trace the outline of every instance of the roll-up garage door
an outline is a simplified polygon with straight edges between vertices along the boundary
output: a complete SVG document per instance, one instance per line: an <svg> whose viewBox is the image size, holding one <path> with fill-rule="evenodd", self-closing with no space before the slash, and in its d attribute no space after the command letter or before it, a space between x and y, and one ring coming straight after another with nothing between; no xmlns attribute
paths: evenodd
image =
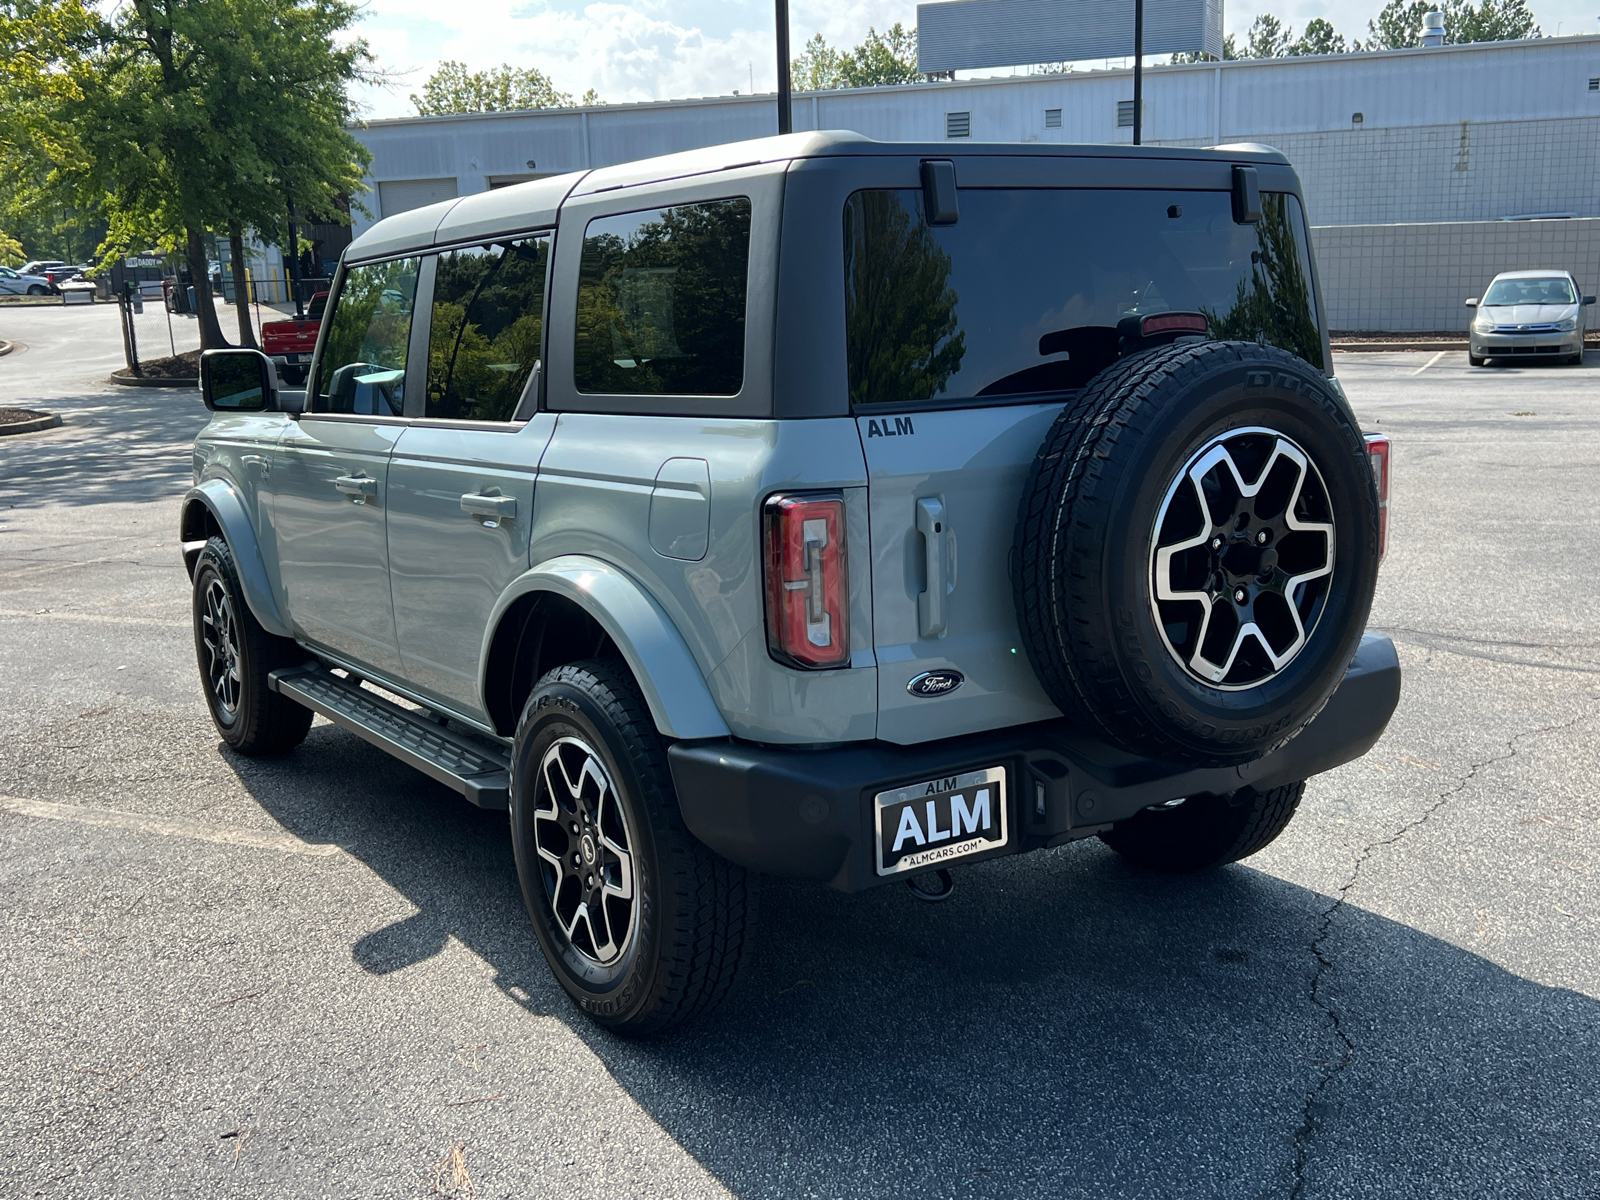
<svg viewBox="0 0 1600 1200"><path fill-rule="evenodd" d="M380 181L378 186L381 215L387 217L445 200L453 199L458 195L456 178Z"/></svg>

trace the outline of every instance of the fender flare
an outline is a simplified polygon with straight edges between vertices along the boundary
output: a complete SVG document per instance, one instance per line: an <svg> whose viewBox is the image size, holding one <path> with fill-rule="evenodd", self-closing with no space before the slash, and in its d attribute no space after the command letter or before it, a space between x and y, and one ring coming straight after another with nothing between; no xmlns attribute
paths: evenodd
<svg viewBox="0 0 1600 1200"><path fill-rule="evenodd" d="M573 602L595 619L617 646L637 681L658 730L666 737L685 740L730 737L730 731L685 640L660 604L632 577L604 561L584 555L563 555L543 562L517 578L499 598L488 620L480 661L480 689L485 687L484 671L495 634L507 609L519 598L535 592L551 592Z"/></svg>
<svg viewBox="0 0 1600 1200"><path fill-rule="evenodd" d="M180 538L185 538L191 530L189 515L196 503L203 505L220 528L232 551L247 605L258 622L268 632L281 637L293 637L292 630L279 612L254 530L242 501L237 492L225 479L211 479L192 488L185 494L180 517ZM186 564L192 573L193 563L186 554Z"/></svg>

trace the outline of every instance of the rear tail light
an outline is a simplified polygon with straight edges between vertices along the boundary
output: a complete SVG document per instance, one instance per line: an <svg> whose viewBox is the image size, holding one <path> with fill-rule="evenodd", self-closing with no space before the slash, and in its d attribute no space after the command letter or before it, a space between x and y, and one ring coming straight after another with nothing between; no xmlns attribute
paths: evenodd
<svg viewBox="0 0 1600 1200"><path fill-rule="evenodd" d="M1390 441L1386 436L1369 434L1365 437L1377 493L1379 513L1379 552L1381 561L1386 551L1389 516L1390 470Z"/></svg>
<svg viewBox="0 0 1600 1200"><path fill-rule="evenodd" d="M849 663L848 590L844 500L838 493L787 493L769 498L763 509L763 528L768 644L773 658L792 666L808 669L843 667Z"/></svg>

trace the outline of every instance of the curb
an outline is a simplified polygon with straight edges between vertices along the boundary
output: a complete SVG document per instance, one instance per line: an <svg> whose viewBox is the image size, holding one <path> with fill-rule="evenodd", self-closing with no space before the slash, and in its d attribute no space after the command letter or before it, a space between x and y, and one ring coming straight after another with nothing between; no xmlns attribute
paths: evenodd
<svg viewBox="0 0 1600 1200"><path fill-rule="evenodd" d="M144 377L135 377L113 374L110 378L111 383L131 387L172 388L181 388L185 387L198 390L199 380L194 378Z"/></svg>
<svg viewBox="0 0 1600 1200"><path fill-rule="evenodd" d="M35 419L26 421L0 424L0 436L5 436L38 432L62 425L61 416L55 413L46 413Z"/></svg>

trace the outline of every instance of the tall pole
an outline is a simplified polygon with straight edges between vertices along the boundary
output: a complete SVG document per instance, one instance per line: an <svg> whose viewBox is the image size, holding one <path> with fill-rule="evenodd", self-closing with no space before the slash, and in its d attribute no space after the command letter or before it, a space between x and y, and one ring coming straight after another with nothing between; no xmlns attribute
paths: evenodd
<svg viewBox="0 0 1600 1200"><path fill-rule="evenodd" d="M288 245L284 252L286 261L285 265L291 285L297 320L305 320L305 313L299 279L298 246L297 230L293 213L292 197L286 186Z"/></svg>
<svg viewBox="0 0 1600 1200"><path fill-rule="evenodd" d="M1142 65L1144 34L1144 0L1135 0L1133 91L1133 145L1142 145Z"/></svg>
<svg viewBox="0 0 1600 1200"><path fill-rule="evenodd" d="M778 132L785 135L792 132L792 121L788 0L775 0L776 18Z"/></svg>

